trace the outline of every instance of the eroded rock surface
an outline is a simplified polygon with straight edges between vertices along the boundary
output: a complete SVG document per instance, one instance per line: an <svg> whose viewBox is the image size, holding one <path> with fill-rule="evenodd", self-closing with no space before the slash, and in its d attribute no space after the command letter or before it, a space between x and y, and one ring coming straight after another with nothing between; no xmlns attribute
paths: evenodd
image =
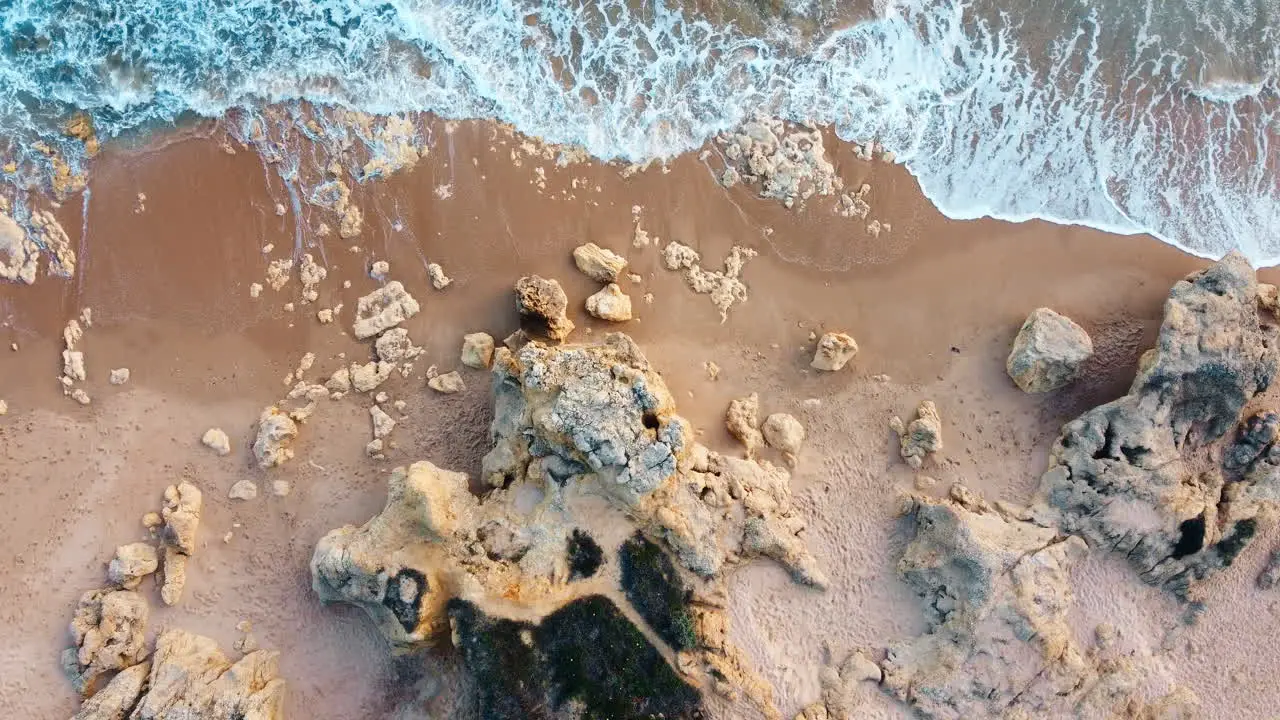
<svg viewBox="0 0 1280 720"><path fill-rule="evenodd" d="M1235 446L1223 449L1247 402L1269 386L1276 373L1275 331L1259 324L1256 275L1243 256L1233 253L1217 264L1178 282L1170 291L1156 348L1145 355L1127 395L1087 412L1064 427L1052 450L1049 470L1041 478L1039 517L1098 546L1122 552L1145 580L1187 596L1193 585L1217 568L1230 564L1256 531L1258 501L1274 497L1272 474L1249 459L1263 455L1272 433L1265 420L1243 429ZM1244 478L1228 486L1227 476Z"/></svg>
<svg viewBox="0 0 1280 720"><path fill-rule="evenodd" d="M127 668L143 660L147 656L146 637L149 608L144 597L135 591L105 588L86 592L81 597L70 626L74 646L63 653L63 665L77 691L85 695L91 694L99 677L104 674Z"/></svg>
<svg viewBox="0 0 1280 720"><path fill-rule="evenodd" d="M255 458L260 468L267 469L283 464L294 457L294 452L290 446L298 433L297 424L289 415L276 406L271 406L264 409L260 416L258 429L252 449Z"/></svg>
<svg viewBox="0 0 1280 720"><path fill-rule="evenodd" d="M941 433L941 417L933 401L925 400L920 403L916 412L917 417L905 425L897 415L890 420L890 427L899 437L901 458L914 469L920 469L926 459L942 449L943 445Z"/></svg>
<svg viewBox="0 0 1280 720"><path fill-rule="evenodd" d="M358 299L353 331L357 339L363 339L372 337L401 323L417 314L420 310L420 305L404 288L400 281L391 281L382 287Z"/></svg>
<svg viewBox="0 0 1280 720"><path fill-rule="evenodd" d="M534 333L544 335L551 340L564 341L575 328L575 324L567 317L568 299L558 281L534 275L521 278L515 285L518 313L529 322L530 328Z"/></svg>
<svg viewBox="0 0 1280 720"><path fill-rule="evenodd" d="M161 589L161 599L167 605L174 605L179 601L185 585L187 559L196 551L196 537L203 508L203 499L201 491L191 483L183 482L165 489L165 505L161 513L164 524L160 534L163 545L163 583Z"/></svg>
<svg viewBox="0 0 1280 720"><path fill-rule="evenodd" d="M1029 393L1046 393L1068 385L1079 377L1093 352L1092 340L1084 329L1068 318L1048 308L1041 307L1032 312L1022 325L1015 339L1006 363L1006 369L1009 375L1022 390Z"/></svg>
<svg viewBox="0 0 1280 720"><path fill-rule="evenodd" d="M140 585L143 578L157 571L159 561L155 547L147 543L138 542L118 547L115 556L108 565L108 581L124 589L135 589Z"/></svg>
<svg viewBox="0 0 1280 720"><path fill-rule="evenodd" d="M891 646L883 664L883 689L913 706L923 717L956 720L973 718L1104 717L1147 718L1157 709L1197 713L1195 697L1183 689L1152 701L1144 685L1168 686L1169 678L1154 679L1160 665L1146 661L1150 654L1120 653L1108 642L1082 648L1068 622L1073 599L1069 571L1088 551L1084 541L1001 513L964 488L956 487L947 500L912 497L908 514L915 527L915 536L898 565L903 579L921 596L928 631L918 638Z"/></svg>
<svg viewBox="0 0 1280 720"><path fill-rule="evenodd" d="M815 350L815 354L811 362L811 367L821 371L832 372L840 370L857 354L859 349L853 337L845 333L835 332L827 332L819 340Z"/></svg>

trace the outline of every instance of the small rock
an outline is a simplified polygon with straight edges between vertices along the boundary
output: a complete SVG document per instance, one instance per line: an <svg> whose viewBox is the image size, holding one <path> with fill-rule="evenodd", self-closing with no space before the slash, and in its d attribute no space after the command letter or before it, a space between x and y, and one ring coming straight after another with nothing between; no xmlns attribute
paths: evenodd
<svg viewBox="0 0 1280 720"><path fill-rule="evenodd" d="M131 373L130 368L119 368L117 369L111 369L109 376L109 382L113 385L123 385L130 381Z"/></svg>
<svg viewBox="0 0 1280 720"><path fill-rule="evenodd" d="M63 375L74 380L85 381L86 377L83 352L70 350L65 350L62 352L63 364Z"/></svg>
<svg viewBox="0 0 1280 720"><path fill-rule="evenodd" d="M316 313L317 320L322 324L328 324L334 321L333 309L321 309Z"/></svg>
<svg viewBox="0 0 1280 720"><path fill-rule="evenodd" d="M115 556L109 564L107 573L109 582L122 588L132 590L138 587L144 577L157 571L159 561L155 547L147 543L140 542L121 546L117 548Z"/></svg>
<svg viewBox="0 0 1280 720"><path fill-rule="evenodd" d="M375 439L366 444L366 455L372 458L379 458L383 457L383 451L384 443L382 439Z"/></svg>
<svg viewBox="0 0 1280 720"><path fill-rule="evenodd" d="M254 282L249 287L249 293L252 298L259 298L264 288L262 284Z"/></svg>
<svg viewBox="0 0 1280 720"><path fill-rule="evenodd" d="M811 366L816 369L822 371L837 371L843 368L858 352L858 347L854 339L848 334L836 332L827 332L819 340Z"/></svg>
<svg viewBox="0 0 1280 720"><path fill-rule="evenodd" d="M289 495L292 487L288 481L280 479L272 480L272 494L278 497L284 497Z"/></svg>
<svg viewBox="0 0 1280 720"><path fill-rule="evenodd" d="M789 465L795 466L797 457L806 435L804 427L795 417L785 413L774 413L767 417L762 427L762 434L765 442L770 446L782 452Z"/></svg>
<svg viewBox="0 0 1280 720"><path fill-rule="evenodd" d="M1087 360L1093 355L1093 343L1085 330L1071 320L1048 308L1038 308L1030 314L1019 330L1006 363L1007 373L1023 391L1030 393L1046 393L1063 387L1079 377Z"/></svg>
<svg viewBox="0 0 1280 720"><path fill-rule="evenodd" d="M593 243L587 243L574 249L573 256L576 265L581 272L597 282L606 283L615 283L628 263L624 258L610 250L602 248Z"/></svg>
<svg viewBox="0 0 1280 720"><path fill-rule="evenodd" d="M1256 583L1259 588L1264 590L1273 588L1280 580L1280 549L1272 551L1263 570L1256 579Z"/></svg>
<svg viewBox="0 0 1280 720"><path fill-rule="evenodd" d="M142 520L142 525L148 529L154 529L164 524L160 514L156 512L148 512L143 515Z"/></svg>
<svg viewBox="0 0 1280 720"><path fill-rule="evenodd" d="M341 367L333 373L325 384L325 388L331 392L336 393L343 393L351 391L351 370L347 367Z"/></svg>
<svg viewBox="0 0 1280 720"><path fill-rule="evenodd" d="M703 365L708 378L713 381L717 380L721 371L720 366L712 361L705 361Z"/></svg>
<svg viewBox="0 0 1280 720"><path fill-rule="evenodd" d="M441 265L434 263L430 263L427 268L430 280L434 288L438 290L443 290L453 282L445 273Z"/></svg>
<svg viewBox="0 0 1280 720"><path fill-rule="evenodd" d="M414 346L407 330L402 328L392 328L381 334L375 342L375 350L380 360L391 363L398 363L414 358L422 352L421 348Z"/></svg>
<svg viewBox="0 0 1280 720"><path fill-rule="evenodd" d="M748 457L752 457L764 439L762 434L758 428L760 423L759 418L760 407L758 393L752 393L748 396L732 400L726 413L726 426L729 432L745 446Z"/></svg>
<svg viewBox="0 0 1280 720"><path fill-rule="evenodd" d="M446 394L453 394L465 390L465 384L460 374L456 370L451 372L431 378L428 382L428 386L435 391Z"/></svg>
<svg viewBox="0 0 1280 720"><path fill-rule="evenodd" d="M219 428L211 428L204 433L201 439L202 444L215 451L218 455L223 456L230 454L231 448L229 438L225 432Z"/></svg>
<svg viewBox="0 0 1280 720"><path fill-rule="evenodd" d="M521 278L515 285L518 313L532 322L534 330L556 341L564 341L576 326L567 316L568 301L562 287L556 280L547 279L534 275Z"/></svg>
<svg viewBox="0 0 1280 720"><path fill-rule="evenodd" d="M71 397L78 403L82 405L90 405L91 400L87 393L82 389L76 389L71 392Z"/></svg>
<svg viewBox="0 0 1280 720"><path fill-rule="evenodd" d="M0 416L6 415L8 411L8 406L6 401L0 399Z"/></svg>
<svg viewBox="0 0 1280 720"><path fill-rule="evenodd" d="M268 406L260 415L258 432L252 449L259 467L266 469L280 465L294 457L294 452L289 446L298 433L298 428L294 420L276 406Z"/></svg>
<svg viewBox="0 0 1280 720"><path fill-rule="evenodd" d="M382 282L386 280L390 271L390 267L387 261L380 260L372 263L370 271L370 276L374 279Z"/></svg>
<svg viewBox="0 0 1280 720"><path fill-rule="evenodd" d="M465 366L477 369L487 369L491 367L495 346L494 338L486 332L469 333L464 336L461 354L461 363Z"/></svg>
<svg viewBox="0 0 1280 720"><path fill-rule="evenodd" d="M404 288L400 281L391 281L384 286L365 296L359 298L353 328L353 332L357 339L367 339L396 326L420 312L420 305Z"/></svg>
<svg viewBox="0 0 1280 720"><path fill-rule="evenodd" d="M357 392L366 393L375 389L388 379L395 368L394 364L386 362L371 362L361 365L351 365L349 376L352 386Z"/></svg>
<svg viewBox="0 0 1280 720"><path fill-rule="evenodd" d="M258 494L258 489L255 483L246 479L241 479L233 484L229 492L229 499L248 501L255 499Z"/></svg>
<svg viewBox="0 0 1280 720"><path fill-rule="evenodd" d="M926 400L921 402L917 409L917 418L905 426L901 418L894 416L890 422L890 428L900 436L900 454L910 467L917 469L921 468L926 457L941 450L943 446L941 435L941 418L933 401Z"/></svg>
<svg viewBox="0 0 1280 720"><path fill-rule="evenodd" d="M630 298L622 292L618 284L612 283L596 293L588 297L586 301L586 308L589 314L597 318L614 322L624 322L632 319L632 307Z"/></svg>

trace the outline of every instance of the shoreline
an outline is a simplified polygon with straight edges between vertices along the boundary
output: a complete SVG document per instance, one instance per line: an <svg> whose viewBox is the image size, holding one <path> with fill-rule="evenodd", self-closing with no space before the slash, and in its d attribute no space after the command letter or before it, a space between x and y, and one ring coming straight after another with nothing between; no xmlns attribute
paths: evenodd
<svg viewBox="0 0 1280 720"><path fill-rule="evenodd" d="M733 633L790 715L815 698L824 645L879 647L920 632L914 597L893 571L904 541L892 515L896 493L913 485L913 473L897 461L886 420L931 397L943 411L947 430L946 462L934 470L943 484L961 480L990 499L1023 502L1030 497L1060 424L1126 390L1141 352L1152 345L1169 286L1206 263L1148 236L1121 236L1043 222L955 221L941 216L902 167L856 160L845 143L831 145L834 164L849 188L868 181L875 215L894 229L872 239L860 220L790 211L742 186L724 189L694 152L629 177L598 163L511 162L520 138L505 139L492 123L431 121L431 150L415 167L351 188L366 224L357 239L317 238L314 229L333 214L304 205L302 218L274 211L290 199L277 174L249 150L228 154L216 138L190 138L137 152L105 147L89 178L88 219L71 200L57 214L81 255L75 279L40 277L33 286L0 284L0 345L21 348L0 353L0 377L22 379L0 390L9 407L0 434L10 449L0 493L8 502L0 518L23 543L0 599L7 625L32 629L0 659L0 705L13 701L24 718L66 717L74 695L56 667L75 597L93 585L115 546L133 539L165 485L187 476L206 489L206 527L184 603L157 616L232 644L238 620L251 618L263 646L280 648L291 716L345 718L368 707L389 717L432 682L402 683L374 628L353 608L320 607L309 587L304 564L320 534L343 523L361 523L383 506L386 470L422 458L475 477L488 442L489 379L469 372L466 392L443 399L422 388L425 367L454 368L462 334L482 329L500 339L518 327L510 286L520 275L539 273L564 284L580 343L623 328L662 373L683 414L713 451L735 449L722 420L728 400L756 391L767 406L802 416L811 438L791 483L833 586L821 596L792 586L776 566L752 564L731 576ZM293 463L264 474L244 459L258 412L288 388L280 382L306 352L315 352L321 374L369 349L348 336L355 299L378 286L366 269L380 259L424 306L405 326L425 352L411 377L398 379L394 394L410 403L394 450L377 463L363 456L369 420L360 402L331 402L304 428ZM1025 396L1005 377L1003 359L1023 317L1045 304L1083 324L1098 348L1086 383L1048 398ZM759 251L742 272L750 296L721 319L711 303L662 266L660 247L673 239L695 247L712 269L737 245ZM597 287L574 269L570 250L588 240L627 256L641 283L622 282L640 318L620 328L587 317L580 304ZM1240 625L1244 606L1265 614L1266 598L1239 598L1276 534L1272 527L1224 581L1194 641ZM94 310L84 341L91 406L76 406L57 384L62 326L87 306ZM328 267L316 304L302 305L297 281L252 299L249 284L263 283L268 261L309 252ZM821 378L807 369L812 332L850 331L862 348L850 372ZM1093 556L1082 573L1107 578L1119 598L1092 598L1087 612L1151 599L1150 589ZM234 479L288 478L295 491L246 503L226 498ZM1215 688L1189 652L1180 673L1208 705L1227 702L1231 687ZM441 686L428 705L443 712L458 687L456 661L440 652ZM217 425L232 435L233 456L217 458L198 445L201 432ZM1229 700L1246 714L1276 695L1275 681L1258 679L1258 693ZM1246 640L1218 649L1223 662L1262 662ZM427 263L439 262L454 282L441 292L430 285ZM635 248L634 204L645 230L662 244ZM131 367L131 383L115 388L105 381L110 368ZM344 304L333 325L318 324L314 312ZM891 717L904 708L877 694L878 710ZM722 367L719 380L706 377L707 360ZM306 223L302 247L295 247L296 222ZM33 517L30 508L64 508Z"/></svg>

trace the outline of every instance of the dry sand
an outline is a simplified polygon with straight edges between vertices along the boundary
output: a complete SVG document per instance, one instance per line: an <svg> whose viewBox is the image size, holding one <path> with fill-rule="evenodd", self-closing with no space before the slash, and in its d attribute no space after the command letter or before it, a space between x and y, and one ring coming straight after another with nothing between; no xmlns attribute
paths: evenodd
<svg viewBox="0 0 1280 720"><path fill-rule="evenodd" d="M354 189L366 226L352 241L314 231L332 215L304 205L303 219L274 209L290 200L278 178L249 150L228 155L204 128L139 151L106 147L91 176L87 219L76 202L57 211L81 257L76 278L0 287L0 348L0 392L10 411L0 419L0 525L4 530L0 570L0 706L7 718L66 718L77 701L57 662L77 596L98 585L115 546L144 538L141 515L159 508L164 487L185 477L206 490L202 540L181 605L156 611L153 625L182 627L233 645L240 620L251 620L260 646L281 650L290 717L329 718L446 716L458 691L456 661L445 647L426 658L391 660L373 626L354 608L320 606L311 591L307 564L317 539L334 526L363 522L383 506L388 469L422 458L476 476L488 442L489 374L460 367L462 335L483 330L500 339L518 327L510 285L523 274L557 278L567 291L578 342L617 327L587 316L581 302L599 287L575 269L570 251L588 241L625 255L642 282L620 279L638 318L622 327L640 343L709 448L737 452L721 421L729 399L758 391L764 412L791 412L809 431L791 486L810 526L809 542L832 581L825 594L799 587L771 564L750 565L730 578L732 635L771 684L786 718L817 697L821 663L856 647L879 648L922 630L920 604L894 571L907 538L893 515L897 493L913 486L915 474L899 460L887 419L932 398L945 419L946 451L927 472L945 486L959 480L992 499L1028 500L1062 422L1125 391L1140 352L1152 344L1169 285L1202 263L1154 240L1039 223L957 222L940 217L901 168L858 160L839 144L836 167L851 187L870 182L875 216L893 230L871 238L861 222L814 210L797 214L740 186L725 190L695 153L626 178L614 166L513 162L491 123L434 124L432 152L413 169ZM248 452L259 411L284 395L282 381L306 351L319 358L307 379L322 381L346 359L367 362L370 348L349 336L356 298L378 286L366 269L381 259L423 306L404 326L424 350L408 379L396 374L382 389L407 404L384 460L369 460L369 398L323 401L294 444L297 457L282 468L260 472ZM1165 661L1215 717L1264 717L1280 699L1280 684L1268 670L1280 665L1279 596L1253 588L1253 580L1278 537L1273 523L1211 587L1205 613L1170 648ZM1003 372L1009 344L1029 309L1049 305L1086 327L1098 351L1083 382L1041 398L1022 394ZM1111 620L1156 647L1183 612L1171 598L1143 585L1117 558L1095 552L1077 573L1079 628ZM633 248L635 204L649 235L690 245L715 269L735 244L760 251L743 272L751 297L722 320L712 303L662 267L659 248ZM58 386L62 326L87 306L95 318L83 341L92 405L78 406ZM303 305L299 283L249 296L270 260L310 251L328 271L316 303ZM862 351L843 373L818 373L808 367L814 341L825 330L849 331ZM462 370L466 391L444 396L425 390L425 370ZM226 429L234 452L221 458L199 444L210 427ZM876 694L866 716L906 717L908 710ZM253 502L228 500L231 484L248 477L261 488ZM441 264L454 282L442 292L431 288L427 264ZM119 366L133 371L128 385L111 386L107 374ZM334 324L319 324L315 311L344 304ZM292 484L286 498L269 492L276 478ZM722 368L715 381L703 369L707 360ZM535 165L545 166L545 189L536 185Z"/></svg>

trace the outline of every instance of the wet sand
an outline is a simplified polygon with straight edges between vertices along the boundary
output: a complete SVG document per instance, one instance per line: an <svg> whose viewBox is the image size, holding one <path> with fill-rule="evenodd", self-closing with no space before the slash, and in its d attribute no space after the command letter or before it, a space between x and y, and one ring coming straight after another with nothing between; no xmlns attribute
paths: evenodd
<svg viewBox="0 0 1280 720"><path fill-rule="evenodd" d="M77 700L57 664L77 596L100 583L115 546L144 538L141 514L160 507L163 487L185 477L205 489L206 511L183 602L167 610L153 597L153 626L182 626L232 646L239 620L251 620L260 646L281 650L290 717L330 718L447 716L459 689L450 653L394 662L362 612L317 603L306 566L317 538L343 523L362 523L383 506L387 470L421 458L475 476L488 443L488 374L464 369L467 391L446 397L424 389L426 367L455 370L462 334L484 329L499 339L518 327L510 285L530 272L559 279L570 297L577 342L620 328L639 341L709 448L737 452L721 421L728 400L756 390L765 412L792 411L810 432L791 486L810 523L809 543L833 581L825 594L797 587L777 568L761 562L730 578L733 635L770 683L785 717L817 698L821 662L856 647L878 648L922 630L920 606L894 570L906 539L894 516L895 496L915 481L898 457L886 420L932 398L943 413L946 448L930 473L943 488L959 480L993 500L1028 501L1061 423L1126 391L1139 354L1153 343L1168 286L1205 263L1155 241L1041 223L957 222L939 216L901 167L859 161L842 145L834 158L847 185L871 184L872 216L894 227L873 239L858 222L820 211L792 212L744 187L723 189L696 153L625 178L615 166L510 160L511 141L490 123L432 123L430 154L411 169L354 188L367 222L359 238L317 237L314 229L333 214L303 204L303 217L276 214L275 203L292 204L275 170L248 149L230 155L204 131L142 151L107 147L92 170L88 203L68 202L57 213L82 256L73 280L41 277L34 286L0 285L0 348L0 387L10 413L0 420L0 525L7 529L0 578L0 616L12 635L0 651L0 706L11 717L60 718L73 713ZM370 399L357 395L321 404L296 443L297 459L268 473L252 467L248 451L259 411L288 391L282 380L308 350L318 356L312 381L371 351L349 335L356 298L378 286L366 269L382 259L424 308L404 326L425 352L408 379L396 375L382 389L409 404L384 461L365 458ZM1264 671L1280 662L1272 598L1252 581L1277 538L1274 521L1212 588L1201 622L1182 631L1166 659L1215 717L1261 717L1280 697L1280 685ZM1041 399L1021 393L1003 372L1008 346L1027 312L1045 304L1071 317L1091 332L1098 352L1084 381ZM1144 642L1157 649L1182 611L1109 557L1094 552L1078 577L1080 625L1131 622ZM751 296L722 322L712 303L662 267L658 247L632 247L634 205L650 235L694 246L713 269L735 244L759 250L742 274ZM598 287L574 269L570 250L588 240L622 253L642 282L622 281L639 318L619 328L587 317L580 303ZM89 306L95 321L83 340L92 406L78 407L58 386L62 325ZM250 298L269 261L310 251L329 271L316 304L302 305L298 281ZM848 330L862 350L846 372L820 375L808 369L811 331ZM234 453L221 459L199 445L201 433L216 425L230 434ZM226 491L241 477L255 480L263 493L254 502L229 501ZM876 694L868 716L906 717L904 708ZM443 292L430 288L428 262L439 262L455 282ZM320 325L314 311L344 303L337 323ZM118 366L133 370L129 385L110 386L107 373ZM269 494L273 478L293 484L287 498ZM717 381L706 376L704 360L723 368ZM546 168L545 189L534 184L537 166Z"/></svg>

